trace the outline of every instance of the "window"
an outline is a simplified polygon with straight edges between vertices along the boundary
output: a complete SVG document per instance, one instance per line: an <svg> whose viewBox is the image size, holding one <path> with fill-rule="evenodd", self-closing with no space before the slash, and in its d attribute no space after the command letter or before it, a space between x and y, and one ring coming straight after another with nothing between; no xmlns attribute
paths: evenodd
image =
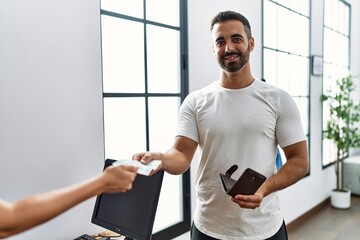
<svg viewBox="0 0 360 240"><path fill-rule="evenodd" d="M145 151L165 151L172 146L174 138L176 134L178 109L187 92L187 68L186 57L187 53L186 4L186 0L125 0L121 1L101 0L102 63L103 71L104 134L105 140L105 157L113 159L130 159L134 153ZM190 177L189 171L179 177L165 173L153 231L154 235L152 239L170 239L190 230Z"/></svg>
<svg viewBox="0 0 360 240"><path fill-rule="evenodd" d="M324 58L323 86L323 93L325 93L331 86L335 84L335 80L348 75L350 66L350 5L343 1L339 0L325 0L324 3ZM334 143L327 139L323 138L322 145L322 163L323 167L328 166L336 160L336 147ZM323 115L322 119L323 123L323 129L325 129L329 114L329 109L325 102L323 105Z"/></svg>
<svg viewBox="0 0 360 240"><path fill-rule="evenodd" d="M304 130L306 134L309 147L309 127L310 112L309 108L310 104L309 97L309 77L310 55L310 0L299 1L279 0L272 1L270 0L263 0L263 77L266 81L283 89L291 95L297 104L300 111ZM283 161L286 161L285 155L281 152Z"/></svg>

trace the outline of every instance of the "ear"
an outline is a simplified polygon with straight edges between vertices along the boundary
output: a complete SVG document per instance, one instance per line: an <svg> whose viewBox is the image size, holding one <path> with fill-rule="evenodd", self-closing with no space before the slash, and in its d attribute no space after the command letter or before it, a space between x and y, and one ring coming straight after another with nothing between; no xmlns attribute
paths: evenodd
<svg viewBox="0 0 360 240"><path fill-rule="evenodd" d="M251 37L249 40L249 47L250 51L254 51L253 50L255 46L255 42L254 37Z"/></svg>

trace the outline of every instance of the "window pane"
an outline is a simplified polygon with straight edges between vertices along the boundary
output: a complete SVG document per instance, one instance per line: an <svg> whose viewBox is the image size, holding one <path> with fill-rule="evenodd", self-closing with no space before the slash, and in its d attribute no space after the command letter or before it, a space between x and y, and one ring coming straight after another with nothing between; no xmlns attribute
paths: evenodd
<svg viewBox="0 0 360 240"><path fill-rule="evenodd" d="M287 64L289 71L289 87L288 91L290 95L295 96L308 96L309 94L309 83L308 79L309 73L309 66L310 62L309 58L293 55L289 55L289 63ZM283 66L284 69L287 66Z"/></svg>
<svg viewBox="0 0 360 240"><path fill-rule="evenodd" d="M131 92L144 92L145 85L144 80L144 43L143 24L122 19L102 15L102 45L103 67L103 82L104 92L120 92L124 93Z"/></svg>
<svg viewBox="0 0 360 240"><path fill-rule="evenodd" d="M325 3L324 14L324 25L329 27L330 25L332 29L338 29L339 15L339 0L325 0L324 3Z"/></svg>
<svg viewBox="0 0 360 240"><path fill-rule="evenodd" d="M341 33L345 33L345 26L346 18L345 16L346 12L346 8L344 4L339 4L338 11L339 16L338 19L337 26L338 24L337 30Z"/></svg>
<svg viewBox="0 0 360 240"><path fill-rule="evenodd" d="M327 139L323 139L323 165L327 165L335 161L336 159L336 154L337 156L336 149L336 145L331 141Z"/></svg>
<svg viewBox="0 0 360 240"><path fill-rule="evenodd" d="M173 93L178 93L180 88L180 49L180 36L178 31L150 25L147 25L147 48L148 52L147 56L148 72L148 91L152 93L164 92Z"/></svg>
<svg viewBox="0 0 360 240"><path fill-rule="evenodd" d="M290 73L290 69L289 68L291 64L289 64L289 62L291 58L289 54L280 52L277 52L277 60L278 58L277 67L277 74L278 78L277 82L277 86L283 89L288 92L289 91L291 82L289 80Z"/></svg>
<svg viewBox="0 0 360 240"><path fill-rule="evenodd" d="M341 11L342 3L340 1L336 0L337 1L333 1L334 6L333 4L334 9L332 19L333 17L332 24L332 28L336 30L336 31L340 31L341 20L342 21L344 20L339 18L341 18Z"/></svg>
<svg viewBox="0 0 360 240"><path fill-rule="evenodd" d="M290 1L289 2L289 8L306 16L310 16L310 1L308 0L292 0Z"/></svg>
<svg viewBox="0 0 360 240"><path fill-rule="evenodd" d="M279 4L289 8L290 5L290 1L292 0L278 0L274 2L277 2Z"/></svg>
<svg viewBox="0 0 360 240"><path fill-rule="evenodd" d="M299 54L305 56L309 56L309 52L310 42L309 38L310 32L310 28L309 19L297 14L291 14L291 18L286 22L292 24L289 24L288 33L291 37L291 52L295 54ZM296 28L292 27L296 25ZM298 33L301 32L301 34Z"/></svg>
<svg viewBox="0 0 360 240"><path fill-rule="evenodd" d="M177 0L147 0L146 3L146 16L147 20L158 22L165 24L174 26L178 27L179 25L179 15L180 11L179 6L179 1Z"/></svg>
<svg viewBox="0 0 360 240"><path fill-rule="evenodd" d="M163 181L157 210L153 230L153 232L157 232L177 223L183 221L182 210L182 175L171 175L165 172Z"/></svg>
<svg viewBox="0 0 360 240"><path fill-rule="evenodd" d="M150 140L150 150L157 151L165 151L172 146L177 129L177 121L178 111L180 104L180 98L176 97L149 97L149 118ZM158 231L183 220L182 211L182 179L182 175L172 175L165 173L159 201L159 208L158 208L154 225L154 230Z"/></svg>
<svg viewBox="0 0 360 240"><path fill-rule="evenodd" d="M324 19L324 25L342 34L349 35L349 24L350 8L347 4L342 1L336 0L325 0Z"/></svg>
<svg viewBox="0 0 360 240"><path fill-rule="evenodd" d="M130 159L134 153L144 150L146 150L145 107L145 103L144 98L104 98L104 116L105 138L105 154L106 158L112 158L117 160L122 159Z"/></svg>
<svg viewBox="0 0 360 240"><path fill-rule="evenodd" d="M101 9L126 15L127 15L139 18L143 18L143 0L101 0Z"/></svg>
<svg viewBox="0 0 360 240"><path fill-rule="evenodd" d="M277 47L278 49L286 52L290 52L291 48L291 34L289 34L289 29L294 27L293 26L289 20L291 18L289 10L281 7L278 7L277 26L278 35L277 42L278 40ZM296 35L300 35L298 32Z"/></svg>
<svg viewBox="0 0 360 240"><path fill-rule="evenodd" d="M277 8L275 4L269 1L264 1L264 46L271 48L277 48L277 29L278 31L277 22L277 18L273 16L277 16Z"/></svg>
<svg viewBox="0 0 360 240"><path fill-rule="evenodd" d="M325 92L331 85L331 84L335 84L335 80L348 75L349 74L349 70L347 67L339 66L334 65L330 63L324 63L324 67L323 88Z"/></svg>
<svg viewBox="0 0 360 240"><path fill-rule="evenodd" d="M332 21L332 17L333 11L332 7L327 3L329 2L325 0L326 5L325 3L324 14L324 26L330 26Z"/></svg>
<svg viewBox="0 0 360 240"><path fill-rule="evenodd" d="M344 34L347 36L351 35L350 34L350 8L348 6L345 8L344 19L345 19L344 22Z"/></svg>
<svg viewBox="0 0 360 240"><path fill-rule="evenodd" d="M323 56L324 62L332 62L332 58L331 60L332 55L332 51L328 51L332 49L333 44L334 44L332 40L331 33L330 29L326 28L324 28L324 44L323 42L324 47L324 51Z"/></svg>
<svg viewBox="0 0 360 240"><path fill-rule="evenodd" d="M306 56L310 55L309 54L309 33L310 35L309 19L305 17L298 14L294 13L287 9L279 7L278 10L278 22L277 20L278 28L277 30L279 35L277 39L278 41L277 48L281 50L286 52L290 52ZM296 28L293 28L295 24Z"/></svg>
<svg viewBox="0 0 360 240"><path fill-rule="evenodd" d="M266 81L267 82L276 86L277 86L277 64L278 66L277 59L277 55L276 51L267 49L264 49L264 73L263 75Z"/></svg>
<svg viewBox="0 0 360 240"><path fill-rule="evenodd" d="M174 137L176 136L177 128L177 120L178 112L180 104L180 98L176 97L149 97L149 117L150 141L150 150L157 151L162 150L166 150L171 147L174 141Z"/></svg>
<svg viewBox="0 0 360 240"><path fill-rule="evenodd" d="M324 61L334 64L342 66L349 66L349 37L345 36L334 31L328 28L324 28ZM333 47L336 46L336 48Z"/></svg>
<svg viewBox="0 0 360 240"><path fill-rule="evenodd" d="M349 52L348 52L350 48L349 45L349 38L345 37L341 35L339 35L339 47L340 45L339 52L339 65L344 66L348 66L350 65L349 60Z"/></svg>
<svg viewBox="0 0 360 240"><path fill-rule="evenodd" d="M309 96L309 83L308 79L309 73L309 58L299 56L285 53L277 52L277 59L278 59L276 68L277 70L277 74L278 78L277 85L286 91L292 96Z"/></svg>
<svg viewBox="0 0 360 240"><path fill-rule="evenodd" d="M323 93L325 93L336 84L335 80L345 76L349 74L349 60L350 48L349 44L350 8L344 1L338 0L325 0L324 3L324 50L323 54L324 56ZM334 143L327 139L323 139L322 153L323 155L323 165L327 165L333 162L336 158L336 147ZM323 111L322 124L323 132L326 128L326 124L329 118L329 107L327 103L323 103Z"/></svg>

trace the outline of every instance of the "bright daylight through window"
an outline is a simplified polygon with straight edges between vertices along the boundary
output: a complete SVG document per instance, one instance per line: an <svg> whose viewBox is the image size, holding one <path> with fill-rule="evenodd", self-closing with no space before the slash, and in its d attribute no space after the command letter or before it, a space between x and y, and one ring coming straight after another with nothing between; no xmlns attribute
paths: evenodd
<svg viewBox="0 0 360 240"><path fill-rule="evenodd" d="M186 10L186 0L127 0L121 1L101 0L102 61L103 71L104 125L105 139L105 157L118 160L123 159L130 159L134 153L150 150L155 151L165 151L171 147L177 128L177 117L180 104L187 94L187 67L183 57L187 56L186 35L186 21L183 16ZM153 231L154 235L153 239L169 239L189 230L190 218L189 172L179 176L165 173ZM167 11L158 11L164 9Z"/></svg>
<svg viewBox="0 0 360 240"><path fill-rule="evenodd" d="M324 0L324 62L323 85L323 93L325 93L329 88L335 84L336 80L349 74L350 62L350 6L342 0ZM323 141L322 152L323 166L327 166L336 160L336 148L334 143L329 140L324 138ZM329 114L329 108L326 103L323 103L323 129L325 129Z"/></svg>

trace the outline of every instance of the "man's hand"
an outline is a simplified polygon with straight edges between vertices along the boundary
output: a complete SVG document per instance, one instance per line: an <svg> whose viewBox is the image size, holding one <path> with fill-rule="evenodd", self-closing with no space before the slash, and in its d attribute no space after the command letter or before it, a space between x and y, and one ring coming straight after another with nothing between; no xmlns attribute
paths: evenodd
<svg viewBox="0 0 360 240"><path fill-rule="evenodd" d="M161 161L162 154L159 152L140 152L142 153L137 153L132 156L132 159L135 160L140 161L141 163L146 165L147 164L151 161L154 160L159 160ZM163 168L161 163L156 170L151 171L150 176L154 174Z"/></svg>
<svg viewBox="0 0 360 240"><path fill-rule="evenodd" d="M260 206L263 199L263 195L262 194L257 192L253 195L243 195L239 194L234 197L231 197L231 201L235 202L236 203L242 208L254 209Z"/></svg>
<svg viewBox="0 0 360 240"><path fill-rule="evenodd" d="M144 164L146 164L152 160L161 160L161 153L159 152L140 152L142 153L137 153L132 156L132 159L135 160L139 161Z"/></svg>
<svg viewBox="0 0 360 240"><path fill-rule="evenodd" d="M161 160L161 164L159 165L158 169L154 170L150 175L155 173L161 169L171 174L176 175L183 174L189 168L194 154L198 145L197 142L189 138L181 136L177 136L175 139L174 145L167 151L165 153L161 152L143 152L137 153L132 156L132 159L139 161L144 164L146 164L153 160Z"/></svg>

